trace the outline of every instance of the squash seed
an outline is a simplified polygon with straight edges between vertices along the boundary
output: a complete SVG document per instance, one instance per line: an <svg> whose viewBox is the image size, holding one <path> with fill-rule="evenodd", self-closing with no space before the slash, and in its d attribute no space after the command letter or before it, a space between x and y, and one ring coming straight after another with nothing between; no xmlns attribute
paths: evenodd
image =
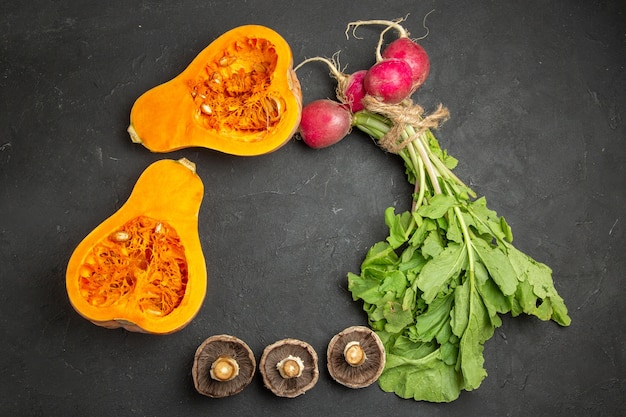
<svg viewBox="0 0 626 417"><path fill-rule="evenodd" d="M212 114L212 110L210 106L206 103L204 103L200 106L201 112L208 115Z"/></svg>
<svg viewBox="0 0 626 417"><path fill-rule="evenodd" d="M128 232L124 231L117 231L113 233L112 233L110 237L110 239L116 242L125 242L129 240L130 240L130 235Z"/></svg>

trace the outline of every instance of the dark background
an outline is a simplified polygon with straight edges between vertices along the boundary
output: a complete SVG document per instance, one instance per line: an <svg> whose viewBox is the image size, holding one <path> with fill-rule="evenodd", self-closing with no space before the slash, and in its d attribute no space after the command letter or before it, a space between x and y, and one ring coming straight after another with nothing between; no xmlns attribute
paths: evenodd
<svg viewBox="0 0 626 417"><path fill-rule="evenodd" d="M555 0L551 1L306 1L56 1L2 2L0 22L0 416L192 416L219 415L370 416L624 416L626 383L625 233L626 219L626 20L624 2ZM142 92L177 75L213 39L235 26L252 23L266 25L281 33L292 47L296 64L313 55L329 56L341 49L341 61L350 72L371 65L379 27L359 29L360 40L343 35L347 22L360 19L409 17L405 25L415 38L425 33L421 20L431 11L426 22L430 32L421 42L431 56L432 74L415 98L429 110L442 101L453 117L436 133L443 146L461 161L455 172L513 226L516 247L554 268L554 283L568 305L573 322L568 329L532 318L507 316L485 348L487 377L477 391L465 392L452 404L435 404L403 400L374 386L354 391L332 382L325 369L324 353L330 337L347 326L366 323L364 313L347 291L346 273L357 272L368 247L387 236L382 216L386 207L409 208L410 190L400 158L383 152L359 131L329 149L314 151L295 139L275 153L253 158L235 157L204 149L188 149L161 156L131 142L126 132L132 103ZM65 289L65 267L73 249L87 233L122 205L142 170L157 159L184 157L194 161L207 190L200 214L200 234L209 273L208 293L198 317L181 332L162 337L100 328L79 317L70 306ZM322 358L319 384L295 400L274 397L258 377L241 394L217 401L197 394L190 379L194 350L206 337L224 332L244 339L259 357L265 346L287 336L309 341ZM305 101L332 96L334 84L322 64L310 64L299 71Z"/></svg>

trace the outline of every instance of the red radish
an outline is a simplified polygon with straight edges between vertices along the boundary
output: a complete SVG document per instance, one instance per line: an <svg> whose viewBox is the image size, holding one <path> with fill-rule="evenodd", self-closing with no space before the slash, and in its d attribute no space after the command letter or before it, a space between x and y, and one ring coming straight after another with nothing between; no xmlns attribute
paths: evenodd
<svg viewBox="0 0 626 417"><path fill-rule="evenodd" d="M348 23L348 29L353 26L353 32L358 27L364 25L385 25L386 27L380 34L376 52L376 61L379 62L388 59L399 59L405 61L411 68L413 83L411 94L423 84L429 73L430 67L429 59L427 54L423 47L413 40L409 38L409 33L404 27L400 25L401 20L394 21L384 20L370 20L366 21L359 21ZM398 33L398 38L389 44L381 54L381 50L385 33L393 28Z"/></svg>
<svg viewBox="0 0 626 417"><path fill-rule="evenodd" d="M299 133L304 142L310 147L316 149L324 148L332 145L338 142L346 136L351 131L352 115L346 105L330 99L318 99L304 106L302 112Z"/></svg>
<svg viewBox="0 0 626 417"><path fill-rule="evenodd" d="M351 74L343 81L338 79L339 83L337 89L337 96L340 101L348 105L351 111L354 113L363 109L364 107L361 101L366 94L364 79L368 71L366 70L360 70Z"/></svg>
<svg viewBox="0 0 626 417"><path fill-rule="evenodd" d="M336 96L339 101L347 105L353 113L362 110L363 106L361 102L366 93L363 83L367 70L360 70L348 75L339 70L339 66L337 52L331 60L321 57L314 57L305 60L295 67L296 71L305 64L314 61L320 61L326 63L331 72L331 76L337 80Z"/></svg>
<svg viewBox="0 0 626 417"><path fill-rule="evenodd" d="M401 102L410 96L413 84L411 67L405 61L398 59L385 59L371 66L366 75L364 81L365 89L369 95L385 103L392 104L396 104Z"/></svg>
<svg viewBox="0 0 626 417"><path fill-rule="evenodd" d="M423 84L429 73L430 65L427 53L423 47L407 37L400 37L387 46L382 53L382 57L385 59L393 58L400 59L408 63L412 70L413 90L415 90Z"/></svg>

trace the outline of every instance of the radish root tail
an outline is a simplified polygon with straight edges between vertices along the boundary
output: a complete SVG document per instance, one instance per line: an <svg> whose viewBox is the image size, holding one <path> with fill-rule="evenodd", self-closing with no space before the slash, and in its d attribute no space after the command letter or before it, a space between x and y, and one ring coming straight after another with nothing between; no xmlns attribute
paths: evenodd
<svg viewBox="0 0 626 417"><path fill-rule="evenodd" d="M314 57L306 59L299 64L293 69L296 71L306 64L317 61L325 63L328 67L330 71L332 77L338 80L347 78L347 75L343 71L340 66L339 57L340 51L336 51L331 58L319 57Z"/></svg>
<svg viewBox="0 0 626 417"><path fill-rule="evenodd" d="M383 25L395 29L398 33L399 37L408 37L409 33L400 23L406 20L408 14L406 17L393 20L380 20L376 19L372 20L361 20L348 23L345 33L348 40L349 38L349 33L351 30L353 38L359 39L363 39L356 35L356 29L361 26L366 25Z"/></svg>

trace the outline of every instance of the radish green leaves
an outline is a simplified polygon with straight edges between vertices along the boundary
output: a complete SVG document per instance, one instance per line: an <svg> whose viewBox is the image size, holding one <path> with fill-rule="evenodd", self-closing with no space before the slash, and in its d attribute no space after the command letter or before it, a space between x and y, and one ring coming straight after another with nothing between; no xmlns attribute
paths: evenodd
<svg viewBox="0 0 626 417"><path fill-rule="evenodd" d="M487 374L484 368L483 346L501 323L501 315L509 313L514 316L524 313L568 327L571 321L564 302L555 289L550 268L524 254L513 246L511 229L504 219L488 208L484 197L476 199L473 191L452 174L456 160L443 151L430 131L426 130L399 152L406 165L408 181L416 184L415 205L410 211L397 214L390 207L385 213L385 221L389 229L389 237L371 247L362 263L360 274L348 273L348 287L354 300L361 300L370 325L382 338L387 354L386 367L379 380L380 387L401 397L436 402L448 402L457 398L462 390L477 389ZM354 126L380 140L389 130L392 124L382 116L365 110L354 115Z"/></svg>

